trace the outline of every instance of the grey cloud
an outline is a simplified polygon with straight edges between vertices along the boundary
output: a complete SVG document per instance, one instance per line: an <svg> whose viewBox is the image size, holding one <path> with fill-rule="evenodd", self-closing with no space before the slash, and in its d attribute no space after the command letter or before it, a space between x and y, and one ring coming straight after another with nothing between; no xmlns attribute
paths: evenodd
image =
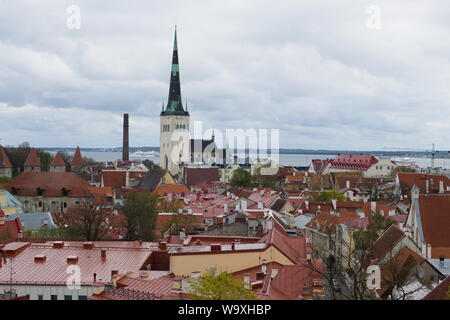
<svg viewBox="0 0 450 320"><path fill-rule="evenodd" d="M159 116L162 100L167 98L174 23L179 25L179 50L183 98L187 99L192 120L200 120L217 129L236 128L280 128L281 147L312 148L377 149L389 145L421 148L435 142L438 148L450 148L445 135L449 130L450 74L449 9L445 0L421 2L378 0L382 13L382 30L374 31L366 28L366 9L372 1L317 1L309 3L291 0L279 2L271 1L135 1L131 2L46 0L42 1L4 0L0 2L0 118L2 122L0 136L3 144L16 144L26 140L41 146L76 145L113 147L121 144L121 113L130 112L131 145L159 145ZM67 5L78 4L82 11L82 29L71 31L65 27Z"/></svg>

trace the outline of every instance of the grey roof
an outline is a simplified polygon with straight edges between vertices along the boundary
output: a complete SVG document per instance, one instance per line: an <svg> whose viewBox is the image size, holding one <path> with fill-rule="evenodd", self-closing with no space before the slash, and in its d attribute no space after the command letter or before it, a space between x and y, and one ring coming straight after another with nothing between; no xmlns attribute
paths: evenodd
<svg viewBox="0 0 450 320"><path fill-rule="evenodd" d="M57 227L53 220L52 216L50 212L35 212L31 213L25 213L13 214L6 216L5 221L12 221L19 217L21 223L25 230L38 229L46 225L50 228Z"/></svg>
<svg viewBox="0 0 450 320"><path fill-rule="evenodd" d="M278 199L272 204L271 209L276 211L280 211L286 203L288 201L284 199Z"/></svg>
<svg viewBox="0 0 450 320"><path fill-rule="evenodd" d="M306 228L306 224L310 222L313 219L314 215L300 215L294 218L294 225L298 228L302 229Z"/></svg>
<svg viewBox="0 0 450 320"><path fill-rule="evenodd" d="M306 228L306 224L312 220L314 216L315 215L299 215L295 217L294 220L293 225L291 222L289 218L284 216L279 217L287 224L287 225L292 226L292 225L300 229L304 229Z"/></svg>
<svg viewBox="0 0 450 320"><path fill-rule="evenodd" d="M166 171L161 169L152 169L148 171L148 172L141 180L138 185L139 188L143 188L148 189L152 191L157 187L164 175L165 175Z"/></svg>
<svg viewBox="0 0 450 320"><path fill-rule="evenodd" d="M444 260L441 266L441 264L440 259L429 259L428 261L438 270L446 277L450 275L450 259L444 259Z"/></svg>

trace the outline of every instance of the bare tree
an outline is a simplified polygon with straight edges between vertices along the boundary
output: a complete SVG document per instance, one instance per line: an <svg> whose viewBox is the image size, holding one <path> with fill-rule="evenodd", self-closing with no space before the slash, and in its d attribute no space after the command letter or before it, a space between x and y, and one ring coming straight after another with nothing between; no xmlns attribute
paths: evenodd
<svg viewBox="0 0 450 320"><path fill-rule="evenodd" d="M97 241L105 238L115 218L111 210L102 199L96 199L92 193L86 193L85 196L84 201L81 205L69 208L69 209L65 216L67 227L67 236L72 237L80 237L88 241Z"/></svg>

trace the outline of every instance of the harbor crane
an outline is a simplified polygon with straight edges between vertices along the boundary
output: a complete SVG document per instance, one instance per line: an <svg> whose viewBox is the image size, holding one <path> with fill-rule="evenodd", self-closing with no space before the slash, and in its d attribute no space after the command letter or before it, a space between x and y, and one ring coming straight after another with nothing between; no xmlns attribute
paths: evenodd
<svg viewBox="0 0 450 320"><path fill-rule="evenodd" d="M394 150L415 151L431 153L431 158L430 156L431 162L431 168L429 169L433 170L435 167L435 165L436 153L441 151L436 151L435 146L434 142L432 145L431 151L430 149L424 149L406 148L383 148L386 150ZM450 150L448 153L450 154Z"/></svg>

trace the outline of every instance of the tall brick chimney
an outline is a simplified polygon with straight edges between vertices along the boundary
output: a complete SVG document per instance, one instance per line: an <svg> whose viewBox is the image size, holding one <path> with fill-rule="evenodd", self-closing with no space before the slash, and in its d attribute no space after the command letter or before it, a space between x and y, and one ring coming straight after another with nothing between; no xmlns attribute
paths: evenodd
<svg viewBox="0 0 450 320"><path fill-rule="evenodd" d="M124 161L128 161L129 159L129 119L128 114L124 114L123 133L123 143L122 160Z"/></svg>

